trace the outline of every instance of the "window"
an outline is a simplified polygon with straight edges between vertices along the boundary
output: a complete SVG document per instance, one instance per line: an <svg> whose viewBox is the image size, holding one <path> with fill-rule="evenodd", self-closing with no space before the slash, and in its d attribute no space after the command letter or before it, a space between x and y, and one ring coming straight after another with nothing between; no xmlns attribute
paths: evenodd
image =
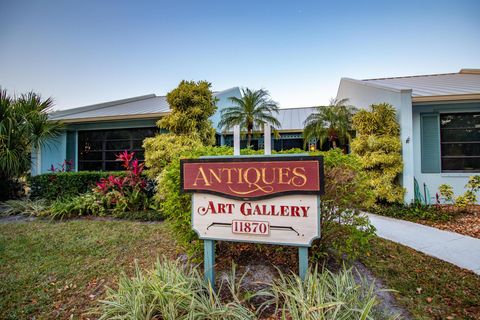
<svg viewBox="0 0 480 320"><path fill-rule="evenodd" d="M441 156L442 172L453 172L457 171L472 172L480 172L480 113L464 113L442 114L440 116Z"/></svg>
<svg viewBox="0 0 480 320"><path fill-rule="evenodd" d="M304 149L304 142L303 138L296 138L284 139L280 138L278 139L274 139L273 147L275 151L287 150L295 148Z"/></svg>
<svg viewBox="0 0 480 320"><path fill-rule="evenodd" d="M78 170L100 171L98 170L109 171L122 170L121 163L116 160L116 155L126 150L135 152L135 157L140 161L144 161L144 151L142 147L143 140L147 137L153 137L158 130L155 128L134 128L130 129L101 130L87 131L78 131Z"/></svg>

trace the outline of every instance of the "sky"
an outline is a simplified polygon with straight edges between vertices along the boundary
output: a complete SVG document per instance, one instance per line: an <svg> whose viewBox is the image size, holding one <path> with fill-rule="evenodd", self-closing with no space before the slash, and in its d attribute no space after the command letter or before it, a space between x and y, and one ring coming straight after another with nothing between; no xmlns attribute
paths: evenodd
<svg viewBox="0 0 480 320"><path fill-rule="evenodd" d="M115 0L40 1L0 0L0 85L12 95L34 90L44 97L53 97L57 109L64 109L154 93L162 96L177 86L181 80L206 80L212 83L212 89L218 91L236 86L269 90L272 98L283 107L304 107L326 104L335 97L341 77L360 79L425 74L457 72L462 68L480 68L480 0L426 1L220 1L125 1Z"/></svg>

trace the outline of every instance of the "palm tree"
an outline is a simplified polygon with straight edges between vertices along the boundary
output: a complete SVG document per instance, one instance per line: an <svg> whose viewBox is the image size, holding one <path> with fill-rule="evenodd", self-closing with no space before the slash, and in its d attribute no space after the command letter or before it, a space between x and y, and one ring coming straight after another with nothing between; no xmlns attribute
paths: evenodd
<svg viewBox="0 0 480 320"><path fill-rule="evenodd" d="M232 97L229 98L234 105L223 109L221 113L221 120L219 123L219 127L227 130L238 124L242 130L247 130L247 145L250 147L253 130L255 128L261 128L265 125L269 125L273 127L280 127L280 122L275 118L274 113L278 114L279 109L278 104L271 99L268 91L262 89L258 90L252 90L248 88L242 90L242 98Z"/></svg>
<svg viewBox="0 0 480 320"><path fill-rule="evenodd" d="M0 180L5 183L15 178L22 177L29 170L31 162L30 155L32 148L39 148L48 138L59 134L62 126L59 122L48 120L48 113L53 106L53 100L49 98L43 101L40 96L32 92L15 97L10 97L5 89L0 88Z"/></svg>
<svg viewBox="0 0 480 320"><path fill-rule="evenodd" d="M341 142L350 141L351 139L352 125L352 117L356 110L354 107L347 105L349 99L340 99L342 100L331 99L329 106L317 106L315 112L308 116L304 123L304 130L303 134L306 142L313 138L318 139L321 146L326 139L330 142L333 148L337 148L337 140Z"/></svg>

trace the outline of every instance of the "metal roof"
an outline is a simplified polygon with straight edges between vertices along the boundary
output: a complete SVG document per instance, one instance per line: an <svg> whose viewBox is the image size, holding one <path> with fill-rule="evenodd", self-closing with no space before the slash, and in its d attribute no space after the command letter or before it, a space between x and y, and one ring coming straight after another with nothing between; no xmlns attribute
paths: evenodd
<svg viewBox="0 0 480 320"><path fill-rule="evenodd" d="M281 124L281 128L279 128L280 131L295 130L303 130L304 126L304 122L308 116L314 112L316 108L314 107L304 107L302 108L291 108L279 109L279 112L277 118Z"/></svg>
<svg viewBox="0 0 480 320"><path fill-rule="evenodd" d="M281 127L276 129L281 132L290 131L298 132L299 131L303 131L304 126L304 122L308 116L316 110L316 107L303 107L299 108L280 108L278 114L273 114L281 124ZM223 132L227 134L233 134L233 129L231 128ZM254 131L261 131L262 129L258 128L254 128Z"/></svg>
<svg viewBox="0 0 480 320"><path fill-rule="evenodd" d="M48 117L53 120L59 120L71 122L80 121L88 119L100 119L120 118L124 117L126 118L134 116L138 118L153 116L157 116L170 111L170 109L165 96L157 96L153 94L108 102L81 107L53 112ZM218 92L214 92L214 96L224 94L231 90L238 90L237 87Z"/></svg>
<svg viewBox="0 0 480 320"><path fill-rule="evenodd" d="M463 69L458 73L438 74L389 78L369 79L361 80L364 82L371 83L382 86L399 90L406 89L412 89L412 97L418 97L454 95L463 95L480 94L480 69Z"/></svg>

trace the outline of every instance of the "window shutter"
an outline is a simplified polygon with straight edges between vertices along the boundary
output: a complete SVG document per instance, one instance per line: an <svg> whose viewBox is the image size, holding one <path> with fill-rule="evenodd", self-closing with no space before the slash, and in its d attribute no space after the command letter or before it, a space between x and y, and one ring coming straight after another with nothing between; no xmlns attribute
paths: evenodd
<svg viewBox="0 0 480 320"><path fill-rule="evenodd" d="M441 157L440 152L440 131L439 114L425 114L421 116L421 169L422 173L441 173L441 165L440 161Z"/></svg>

